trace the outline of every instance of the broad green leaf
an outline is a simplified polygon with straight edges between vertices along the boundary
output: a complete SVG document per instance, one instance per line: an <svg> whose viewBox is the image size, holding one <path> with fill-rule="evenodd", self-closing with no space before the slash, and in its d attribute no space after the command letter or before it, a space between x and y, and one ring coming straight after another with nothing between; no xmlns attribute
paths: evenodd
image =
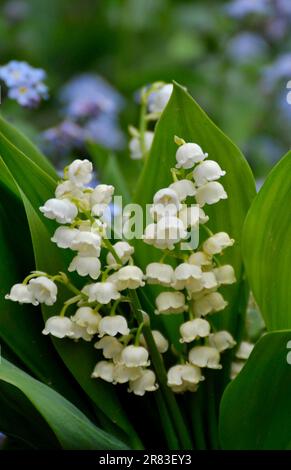
<svg viewBox="0 0 291 470"><path fill-rule="evenodd" d="M183 87L174 83L174 90L169 102L156 127L154 140L150 154L138 184L135 196L135 202L144 206L151 203L154 193L172 182L170 168L175 166L175 154L178 146L173 142L175 134L188 142L196 142L209 154L209 158L217 161L227 174L220 180L228 194L228 199L211 206L205 206L206 211L210 218L209 227L213 232L226 231L236 242L234 246L226 251L221 263L231 263L234 267L238 281L235 285L223 289L223 293L229 302L229 307L221 314L217 314L216 318L220 326L235 333L237 320L237 300L240 294L240 282L243 276L243 272L241 252L241 233L244 220L252 199L255 194L255 187L254 180L247 162L239 150L209 118ZM143 267L149 262L160 258L161 252L157 249L146 246L142 241L137 242L136 257Z"/></svg>
<svg viewBox="0 0 291 470"><path fill-rule="evenodd" d="M60 271L66 271L68 265L70 254L64 250L60 250L50 240L56 227L55 223L43 217L39 211L39 206L43 204L48 198L52 197L55 186L53 179L49 176L8 141L1 139L0 144L0 158L10 172L24 204L30 229L37 268L52 273ZM114 388L101 380L95 381L89 378L97 359L96 352L92 346L81 342L77 344L69 341L61 341L54 339L54 345L64 362L81 386L106 416L124 431L132 440L134 445L141 446L129 421L118 400ZM43 313L45 318L54 314L59 314L60 303L48 310L44 308Z"/></svg>
<svg viewBox="0 0 291 470"><path fill-rule="evenodd" d="M120 163L117 156L113 153L106 150L100 146L90 141L87 145L91 158L94 163L96 167L97 172L102 184L112 184L115 188L115 195L122 196L124 205L130 202L130 192L128 186L128 184L120 167Z"/></svg>
<svg viewBox="0 0 291 470"><path fill-rule="evenodd" d="M3 136L8 140L24 154L29 158L54 179L57 180L57 175L55 170L51 164L32 142L28 139L17 129L0 116L0 133L3 135L0 137L0 141Z"/></svg>
<svg viewBox="0 0 291 470"><path fill-rule="evenodd" d="M281 159L271 172L252 204L245 222L243 234L243 254L250 287L258 304L266 323L267 329L272 330L291 328L291 292L290 288L291 266L291 215L289 203L291 199L291 151Z"/></svg>
<svg viewBox="0 0 291 470"><path fill-rule="evenodd" d="M278 449L282 450L291 449L291 402L290 398L291 382L291 331L276 331L265 335L258 342L245 366L238 376L225 390L221 404L220 421L220 436L223 449L232 450L267 450Z"/></svg>
<svg viewBox="0 0 291 470"><path fill-rule="evenodd" d="M1 258L0 269L0 337L32 372L38 378L64 394L70 399L77 403L80 398L73 387L73 382L66 371L62 367L59 359L52 347L49 339L39 334L43 327L40 309L32 306L26 305L19 306L17 303L5 300L5 294L9 292L12 285L21 281L26 274L23 270L23 265L34 269L33 253L24 208L19 206L19 202L2 191L0 198L4 197L5 203L0 200L0 254ZM21 225L21 232L18 231Z"/></svg>
<svg viewBox="0 0 291 470"><path fill-rule="evenodd" d="M77 450L110 449L122 450L126 448L125 444L101 430L90 422L86 416L71 403L55 391L38 381L34 379L4 359L2 359L0 367L0 381L13 385L24 394L48 425L63 449Z"/></svg>

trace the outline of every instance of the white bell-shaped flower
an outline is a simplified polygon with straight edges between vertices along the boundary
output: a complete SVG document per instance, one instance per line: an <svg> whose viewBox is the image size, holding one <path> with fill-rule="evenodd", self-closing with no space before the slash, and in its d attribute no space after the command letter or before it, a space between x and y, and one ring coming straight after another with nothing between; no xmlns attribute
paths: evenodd
<svg viewBox="0 0 291 470"><path fill-rule="evenodd" d="M58 223L63 224L72 223L76 217L78 213L78 209L77 209L76 205L67 199L61 199L51 198L45 202L44 206L42 206L38 209L49 219L56 220Z"/></svg>
<svg viewBox="0 0 291 470"><path fill-rule="evenodd" d="M125 289L136 289L145 285L143 279L144 276L142 271L139 267L135 266L124 266L116 272L115 283L117 289L121 291Z"/></svg>
<svg viewBox="0 0 291 470"><path fill-rule="evenodd" d="M68 317L56 316L52 316L47 320L45 324L45 328L43 329L42 334L46 335L50 334L58 338L62 338L70 336L70 335L72 331L72 322Z"/></svg>
<svg viewBox="0 0 291 470"><path fill-rule="evenodd" d="M233 267L230 265L225 265L217 267L213 271L213 272L219 285L227 285L235 283L236 281L235 273Z"/></svg>
<svg viewBox="0 0 291 470"><path fill-rule="evenodd" d="M128 391L133 393L138 396L142 396L147 392L152 392L158 389L158 385L156 382L156 378L155 374L152 370L146 369L141 371L141 376L135 380L130 381L129 383L129 387Z"/></svg>
<svg viewBox="0 0 291 470"><path fill-rule="evenodd" d="M25 304L30 303L34 305L38 305L39 303L34 297L29 285L20 284L20 283L12 286L10 293L5 295L5 299L13 301L18 302L21 304Z"/></svg>
<svg viewBox="0 0 291 470"><path fill-rule="evenodd" d="M81 326L74 322L72 322L71 330L70 331L67 336L71 339L76 340L82 339L87 342L89 342L92 340L93 336L92 334L89 334L86 328Z"/></svg>
<svg viewBox="0 0 291 470"><path fill-rule="evenodd" d="M104 336L104 335L115 336L118 334L125 335L129 335L130 331L128 327L126 319L123 316L119 315L115 315L113 316L106 316L101 319L99 325L99 336L100 338Z"/></svg>
<svg viewBox="0 0 291 470"><path fill-rule="evenodd" d="M124 348L120 354L119 363L122 364L126 365L128 367L140 367L144 366L145 367L149 365L149 360L148 362L149 354L147 350L147 349L142 346L129 345Z"/></svg>
<svg viewBox="0 0 291 470"><path fill-rule="evenodd" d="M156 330L152 330L152 334L157 348L159 352L163 354L164 353L168 350L169 344L168 340L166 339L160 331ZM140 344L145 347L147 347L147 344L143 334L140 337Z"/></svg>
<svg viewBox="0 0 291 470"><path fill-rule="evenodd" d="M207 239L203 244L203 251L210 256L217 254L220 254L224 249L233 245L234 244L234 240L230 238L228 234L225 232L218 232L212 236Z"/></svg>
<svg viewBox="0 0 291 470"><path fill-rule="evenodd" d="M56 284L51 280L44 276L40 276L29 281L29 287L31 291L33 298L40 303L43 303L49 306L53 305L56 302L58 289Z"/></svg>
<svg viewBox="0 0 291 470"><path fill-rule="evenodd" d="M218 285L217 280L215 274L211 271L207 271L209 272L203 272L202 275L202 279L203 287L206 289L213 289L217 287L218 287Z"/></svg>
<svg viewBox="0 0 291 470"><path fill-rule="evenodd" d="M202 161L209 155L203 152L202 148L196 143L185 143L180 146L177 150L176 155L176 160L177 162L176 167L179 168L189 169L193 167L197 163Z"/></svg>
<svg viewBox="0 0 291 470"><path fill-rule="evenodd" d="M162 292L157 296L156 301L156 307L155 314L175 314L182 313L187 310L188 307L185 303L185 297L183 293L179 292L168 292Z"/></svg>
<svg viewBox="0 0 291 470"><path fill-rule="evenodd" d="M197 338L204 338L208 336L209 336L211 328L209 323L207 320L199 318L195 318L197 319L190 320L184 323L180 326L180 331L181 337L180 342L183 343L189 343L193 341Z"/></svg>
<svg viewBox="0 0 291 470"><path fill-rule="evenodd" d="M85 328L88 333L88 334L92 335L98 332L98 326L100 322L102 317L99 313L94 311L91 307L79 307L73 316L71 316L71 320L78 325Z"/></svg>
<svg viewBox="0 0 291 470"><path fill-rule="evenodd" d="M222 330L218 332L214 333L209 336L209 344L211 347L215 347L219 352L222 352L228 349L229 349L233 348L236 344L236 343L231 334L227 331Z"/></svg>
<svg viewBox="0 0 291 470"><path fill-rule="evenodd" d="M101 271L101 264L99 259L95 256L88 256L78 255L73 258L67 270L70 272L76 271L80 276L85 276L89 275L92 279L96 280L99 276Z"/></svg>
<svg viewBox="0 0 291 470"><path fill-rule="evenodd" d="M196 200L198 204L202 207L206 204L207 204L211 205L216 203L220 200L227 199L227 194L221 184L215 181L214 182L210 182L198 188L196 194Z"/></svg>
<svg viewBox="0 0 291 470"><path fill-rule="evenodd" d="M193 171L193 177L196 184L199 187L209 182L218 180L220 177L224 176L226 172L221 169L219 165L216 161L208 160L206 160L197 165Z"/></svg>
<svg viewBox="0 0 291 470"><path fill-rule="evenodd" d="M249 357L251 353L254 348L254 344L250 343L246 341L242 341L240 344L238 349L235 354L238 359L247 360Z"/></svg>
<svg viewBox="0 0 291 470"><path fill-rule="evenodd" d="M188 259L188 263L202 267L206 266L210 266L212 265L212 261L211 256L208 255L202 251L200 251L192 253Z"/></svg>
<svg viewBox="0 0 291 470"><path fill-rule="evenodd" d="M113 245L113 247L117 255L123 264L127 263L134 252L134 248L128 243L123 241L119 241ZM117 261L116 260L112 253L108 252L106 259L108 267L109 266L111 266L115 268L118 267Z"/></svg>
<svg viewBox="0 0 291 470"><path fill-rule="evenodd" d="M96 365L91 375L92 378L100 378L107 382L113 382L114 380L114 372L115 366L113 362L109 361L99 361Z"/></svg>
<svg viewBox="0 0 291 470"><path fill-rule="evenodd" d="M71 244L71 249L77 251L85 256L99 256L100 254L102 237L99 234L87 231L78 231L74 239Z"/></svg>
<svg viewBox="0 0 291 470"><path fill-rule="evenodd" d="M174 280L174 270L172 266L164 263L153 262L147 265L146 270L146 280L148 284L156 284L170 287Z"/></svg>
<svg viewBox="0 0 291 470"><path fill-rule="evenodd" d="M92 208L97 204L102 204L109 205L112 199L112 198L114 192L114 188L112 185L100 184L95 187L95 188L90 195L90 199L91 207Z"/></svg>
<svg viewBox="0 0 291 470"><path fill-rule="evenodd" d="M91 284L86 285L82 290L88 297L89 302L97 302L101 304L108 304L112 300L116 300L120 298L120 294L117 289L115 283L106 281L104 282L99 282Z"/></svg>
<svg viewBox="0 0 291 470"><path fill-rule="evenodd" d="M148 131L147 130L144 134L144 152L141 144L141 140L140 136L136 136L132 137L129 143L130 155L130 157L134 160L139 160L143 158L144 154L145 153L143 152L148 153L151 148L154 136L154 132Z"/></svg>
<svg viewBox="0 0 291 470"><path fill-rule="evenodd" d="M219 351L215 348L207 346L195 346L190 350L189 355L189 362L194 365L198 367L204 368L204 367L212 369L220 369L223 367L219 364L220 360L220 356Z"/></svg>
<svg viewBox="0 0 291 470"><path fill-rule="evenodd" d="M168 216L160 219L157 224L155 246L162 248L167 248L171 250L174 249L174 245L187 237L187 231L184 226L183 222L179 218L172 216Z"/></svg>
<svg viewBox="0 0 291 470"><path fill-rule="evenodd" d="M174 391L179 392L190 390L189 391L193 390L192 385L197 385L200 381L204 380L200 368L194 365L190 364L178 364L173 366L168 370L167 377L167 383L169 387L174 388L173 392Z"/></svg>
<svg viewBox="0 0 291 470"><path fill-rule="evenodd" d="M148 102L149 111L154 114L159 113L157 114L162 113L168 102L172 93L173 89L173 85L171 84L164 84L158 89L152 92L149 97Z"/></svg>
<svg viewBox="0 0 291 470"><path fill-rule="evenodd" d="M200 219L199 214L199 207L196 205L192 205L190 206L185 206L179 211L178 216L181 221L182 221L185 228L186 229L189 227L194 228L198 228Z"/></svg>
<svg viewBox="0 0 291 470"><path fill-rule="evenodd" d="M66 226L62 226L57 228L51 240L52 241L57 244L58 247L61 248L65 249L67 248L71 248L71 244L74 239L78 233L78 229L72 228Z"/></svg>
<svg viewBox="0 0 291 470"><path fill-rule="evenodd" d="M169 188L175 191L180 201L184 201L188 196L194 196L196 193L196 188L193 182L189 180L185 179L183 179L170 184Z"/></svg>
<svg viewBox="0 0 291 470"><path fill-rule="evenodd" d="M102 338L94 344L94 347L99 350L102 350L103 354L104 357L108 359L112 359L114 363L119 358L120 354L123 349L123 345L117 338L110 336L103 336L103 338Z"/></svg>
<svg viewBox="0 0 291 470"><path fill-rule="evenodd" d="M175 282L174 280L173 287L176 289L181 290L188 287L191 288L191 282L197 280L201 280L202 276L202 272L200 267L196 265L190 264L185 262L177 266L174 272Z"/></svg>
<svg viewBox="0 0 291 470"><path fill-rule="evenodd" d="M169 216L171 215L175 215L180 208L181 207L177 193L173 189L167 188L163 188L156 192L153 199L153 204L151 208L151 213L153 216L157 216L158 219L166 214Z"/></svg>
<svg viewBox="0 0 291 470"><path fill-rule="evenodd" d="M114 383L118 383L122 384L130 381L138 379L141 376L142 372L142 368L140 367L127 367L126 365L122 364L116 364L114 370Z"/></svg>
<svg viewBox="0 0 291 470"><path fill-rule="evenodd" d="M85 159L84 160L76 159L67 167L66 175L70 181L74 184L79 187L82 187L90 182L92 178L93 166L91 162L89 160Z"/></svg>
<svg viewBox="0 0 291 470"><path fill-rule="evenodd" d="M227 305L227 303L219 292L214 292L207 294L202 297L201 298L194 301L194 310L197 316L204 316L213 312L216 312L224 309Z"/></svg>

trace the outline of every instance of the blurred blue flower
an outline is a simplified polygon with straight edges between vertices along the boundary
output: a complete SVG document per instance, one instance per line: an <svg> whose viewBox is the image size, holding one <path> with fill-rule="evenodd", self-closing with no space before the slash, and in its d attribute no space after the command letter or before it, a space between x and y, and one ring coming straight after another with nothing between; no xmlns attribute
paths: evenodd
<svg viewBox="0 0 291 470"><path fill-rule="evenodd" d="M231 16L235 18L243 18L248 15L253 14L267 15L270 11L271 4L269 0L234 0L226 5L225 8L226 12Z"/></svg>
<svg viewBox="0 0 291 470"><path fill-rule="evenodd" d="M228 45L227 50L229 56L233 61L241 63L246 63L251 62L258 58L266 53L267 49L267 44L265 40L257 34L248 32L244 32L237 35L231 39Z"/></svg>
<svg viewBox="0 0 291 470"><path fill-rule="evenodd" d="M73 149L82 147L84 140L84 130L77 124L73 122L66 120L57 126L48 129L44 131L41 135L41 145L46 154L53 154L61 156L64 156L71 152Z"/></svg>
<svg viewBox="0 0 291 470"><path fill-rule="evenodd" d="M112 114L116 114L122 109L124 101L120 94L100 76L92 74L84 74L74 78L63 87L60 93L60 99L65 106L64 113L72 119L84 119L97 116L101 113Z"/></svg>
<svg viewBox="0 0 291 470"><path fill-rule="evenodd" d="M99 143L105 147L113 149L119 149L123 147L125 143L124 136L119 127L117 121L110 116L105 114L95 118L93 118L88 121L84 127L85 134L87 139L92 140Z"/></svg>
<svg viewBox="0 0 291 470"><path fill-rule="evenodd" d="M48 95L48 91L47 86L42 82L46 77L45 71L41 69L31 67L28 63L19 61L12 60L7 64L0 67L0 79L4 82L8 89L8 97L17 101L21 106L28 107L36 107L42 99L47 99Z"/></svg>
<svg viewBox="0 0 291 470"><path fill-rule="evenodd" d="M284 53L279 56L272 64L266 67L263 76L263 84L268 92L277 84L277 83L283 79L291 79L291 53Z"/></svg>

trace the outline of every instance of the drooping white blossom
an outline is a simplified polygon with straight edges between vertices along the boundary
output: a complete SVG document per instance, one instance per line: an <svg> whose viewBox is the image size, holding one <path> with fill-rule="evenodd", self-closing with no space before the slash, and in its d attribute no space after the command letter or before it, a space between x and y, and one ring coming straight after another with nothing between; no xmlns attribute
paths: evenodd
<svg viewBox="0 0 291 470"><path fill-rule="evenodd" d="M77 309L77 310L73 316L71 316L71 320L78 325L85 328L88 334L92 335L97 333L98 331L98 326L102 317L101 316L100 314L90 307L81 307Z"/></svg>
<svg viewBox="0 0 291 470"><path fill-rule="evenodd" d="M151 148L154 136L154 132L148 131L147 130L144 134L144 147L145 152L143 150L141 143L141 139L140 135L132 137L129 144L130 153L130 157L134 160L139 160L143 158L144 154L145 153L149 152Z"/></svg>
<svg viewBox="0 0 291 470"><path fill-rule="evenodd" d="M42 334L46 335L50 334L58 338L62 338L69 337L71 333L72 329L72 322L68 317L56 316L52 316L47 320L45 324L45 328L43 329Z"/></svg>
<svg viewBox="0 0 291 470"><path fill-rule="evenodd" d="M177 150L176 155L176 160L177 162L176 167L179 168L189 169L193 167L197 163L203 161L209 154L204 153L202 149L198 144L194 143L185 143L180 146Z"/></svg>
<svg viewBox="0 0 291 470"><path fill-rule="evenodd" d="M78 233L78 229L72 228L66 226L62 226L57 228L51 240L52 241L57 244L58 247L64 249L68 248L72 248L71 247L72 242Z"/></svg>
<svg viewBox="0 0 291 470"><path fill-rule="evenodd" d="M60 199L52 198L47 200L44 205L39 208L40 210L47 218L55 220L59 223L62 224L72 223L78 214L78 210L75 204L73 204L70 200L66 199Z"/></svg>
<svg viewBox="0 0 291 470"><path fill-rule="evenodd" d="M221 369L222 367L220 364L220 356L219 351L215 348L207 346L194 346L189 352L189 362L194 365L198 367L204 368L204 367L212 369Z"/></svg>
<svg viewBox="0 0 291 470"><path fill-rule="evenodd" d="M146 280L148 284L156 284L168 287L170 287L174 281L174 270L172 266L162 263L154 262L147 265L146 270Z"/></svg>
<svg viewBox="0 0 291 470"><path fill-rule="evenodd" d="M103 354L103 356L107 359L112 359L114 363L119 358L120 354L123 349L123 345L116 337L110 336L103 336L101 339L94 344L94 347L99 350L102 350Z"/></svg>
<svg viewBox="0 0 291 470"><path fill-rule="evenodd" d="M34 299L40 303L43 303L49 306L53 305L56 302L58 289L56 284L48 278L44 276L40 276L29 281L29 287L31 292Z"/></svg>
<svg viewBox="0 0 291 470"><path fill-rule="evenodd" d="M209 160L205 160L197 165L193 171L193 177L195 182L198 187L205 185L208 182L215 181L219 179L220 177L224 176L226 172L221 169L219 165L216 161Z"/></svg>
<svg viewBox="0 0 291 470"><path fill-rule="evenodd" d="M209 336L209 345L216 348L219 352L222 352L226 350L226 349L230 349L234 347L236 343L231 334L227 331L222 330L222 331L217 332L213 333Z"/></svg>
<svg viewBox="0 0 291 470"><path fill-rule="evenodd" d="M200 267L199 266L187 263L180 263L176 268L174 272L174 276L175 280L172 286L176 289L181 290L187 287L191 288L191 283L197 281L201 280L202 276L202 272Z"/></svg>
<svg viewBox="0 0 291 470"><path fill-rule="evenodd" d="M136 289L145 285L143 280L144 276L142 271L139 267L135 266L124 266L117 271L114 276L114 282L117 289L121 291L125 289Z"/></svg>
<svg viewBox="0 0 291 470"><path fill-rule="evenodd" d="M185 297L183 293L179 292L165 291L167 292L162 292L157 296L156 301L156 307L155 314L176 314L181 313L187 310L187 306L185 302Z"/></svg>
<svg viewBox="0 0 291 470"><path fill-rule="evenodd" d="M122 264L126 264L130 259L134 252L134 248L129 243L122 241L121 241L114 243L113 248L118 257L122 263ZM111 252L108 252L106 259L107 263L107 265L114 267L118 267L118 264L115 258Z"/></svg>
<svg viewBox="0 0 291 470"><path fill-rule="evenodd" d="M116 300L120 298L120 294L117 289L115 284L111 282L105 281L103 282L99 282L86 285L82 290L88 297L89 302L93 302L95 301L101 304L108 304L112 300Z"/></svg>
<svg viewBox="0 0 291 470"><path fill-rule="evenodd" d="M216 312L217 312L224 309L227 305L227 303L219 292L212 292L208 294L207 294L200 298L194 301L194 310L197 316L205 316L211 313Z"/></svg>
<svg viewBox="0 0 291 470"><path fill-rule="evenodd" d="M99 332L99 336L100 338L104 336L104 335L115 336L118 334L125 335L129 335L130 331L128 327L127 320L121 315L116 315L112 316L106 316L101 319L99 324L98 326Z"/></svg>
<svg viewBox="0 0 291 470"><path fill-rule="evenodd" d="M25 304L30 303L34 305L38 305L39 303L34 297L32 290L31 290L29 285L20 284L20 283L12 286L10 293L5 295L5 299L13 301L18 302L21 304Z"/></svg>
<svg viewBox="0 0 291 470"><path fill-rule="evenodd" d="M211 205L216 203L221 200L226 199L227 199L228 196L223 187L219 182L213 181L214 182L209 182L198 188L195 196L196 198L197 203L202 207L206 204Z"/></svg>
<svg viewBox="0 0 291 470"><path fill-rule="evenodd" d="M200 381L204 380L200 368L194 365L190 364L180 364L173 366L168 370L167 377L167 381L168 385L174 392L178 393L182 393L186 391L195 391Z"/></svg>
<svg viewBox="0 0 291 470"><path fill-rule="evenodd" d="M152 113L156 114L162 113L168 102L172 93L173 89L173 85L171 84L164 84L156 90L155 90L150 94L148 102L149 111Z"/></svg>
<svg viewBox="0 0 291 470"><path fill-rule="evenodd" d="M190 180L184 179L172 183L169 187L170 189L175 191L180 201L184 201L188 196L194 196L196 193L196 189L195 184Z"/></svg>
<svg viewBox="0 0 291 470"><path fill-rule="evenodd" d="M180 332L181 336L180 343L189 343L193 341L198 338L204 338L209 336L211 328L209 323L206 319L197 318L192 320L187 321L180 326Z"/></svg>
<svg viewBox="0 0 291 470"><path fill-rule="evenodd" d="M89 160L85 159L84 160L76 159L67 167L67 176L70 181L74 184L79 187L82 187L90 182L92 178L92 174L93 168L92 164Z"/></svg>
<svg viewBox="0 0 291 470"><path fill-rule="evenodd" d="M120 364L124 364L128 367L145 367L149 365L149 354L146 348L142 346L129 345L124 348L121 353L120 356L119 360Z"/></svg>
<svg viewBox="0 0 291 470"><path fill-rule="evenodd" d="M235 273L233 267L230 265L224 265L213 269L213 272L219 285L227 285L235 283L236 281Z"/></svg>
<svg viewBox="0 0 291 470"><path fill-rule="evenodd" d="M71 249L77 251L85 256L85 255L90 256L100 256L101 243L102 239L99 234L87 231L78 231L75 237L71 243Z"/></svg>
<svg viewBox="0 0 291 470"><path fill-rule="evenodd" d="M95 256L88 256L78 255L73 258L67 270L70 272L76 271L80 276L85 276L89 275L92 279L96 280L99 276L101 271L101 263L99 259Z"/></svg>
<svg viewBox="0 0 291 470"><path fill-rule="evenodd" d="M114 372L115 366L113 362L108 361L104 361L102 360L97 363L91 375L92 378L100 378L107 382L113 382L114 380Z"/></svg>
<svg viewBox="0 0 291 470"><path fill-rule="evenodd" d="M163 354L164 353L168 350L169 344L168 340L167 340L161 332L157 330L152 330L152 335L154 339L156 346L159 352ZM141 335L140 338L140 344L145 347L147 347L147 344L145 339L143 335Z"/></svg>
<svg viewBox="0 0 291 470"><path fill-rule="evenodd" d="M240 344L238 349L235 354L238 359L247 360L249 357L255 345L246 341L242 341Z"/></svg>
<svg viewBox="0 0 291 470"><path fill-rule="evenodd" d="M131 380L129 383L129 387L128 391L133 393L138 396L142 396L147 392L152 392L156 390L157 390L158 386L156 382L156 378L155 374L152 370L146 369L141 371L141 376L135 380Z"/></svg>
<svg viewBox="0 0 291 470"><path fill-rule="evenodd" d="M234 244L234 240L230 238L228 234L225 232L218 232L212 236L207 239L203 244L203 250L206 254L210 256L214 255L219 254L226 248L231 246Z"/></svg>

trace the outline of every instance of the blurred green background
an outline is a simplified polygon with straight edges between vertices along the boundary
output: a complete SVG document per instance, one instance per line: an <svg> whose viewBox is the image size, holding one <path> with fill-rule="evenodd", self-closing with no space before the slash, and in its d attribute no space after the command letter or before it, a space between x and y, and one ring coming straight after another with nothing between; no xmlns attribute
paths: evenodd
<svg viewBox="0 0 291 470"><path fill-rule="evenodd" d="M43 68L47 73L47 81L50 91L50 99L35 110L22 109L11 100L4 100L1 106L3 114L18 124L37 142L42 131L57 124L62 120L58 93L65 83L82 73L95 73L106 79L125 98L125 105L117 121L124 134L124 145L117 149L122 155L126 148L128 123L135 124L138 118L137 90L143 85L158 80L170 81L174 79L186 86L211 117L243 150L250 162L259 183L273 165L290 147L291 105L287 103L287 83L291 78L291 0L236 0L232 1L182 0L12 0L0 2L0 63L4 64L12 59L28 61L32 66Z"/></svg>

